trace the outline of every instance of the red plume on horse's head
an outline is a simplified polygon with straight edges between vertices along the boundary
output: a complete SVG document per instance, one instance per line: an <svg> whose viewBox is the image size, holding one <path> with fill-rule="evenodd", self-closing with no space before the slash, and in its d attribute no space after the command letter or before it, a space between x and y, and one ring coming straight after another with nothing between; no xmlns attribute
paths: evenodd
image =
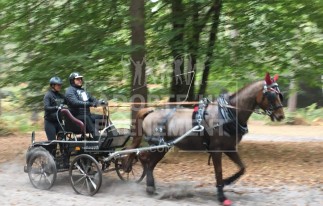
<svg viewBox="0 0 323 206"><path fill-rule="evenodd" d="M277 73L273 78L271 78L269 73L267 72L265 77L265 81L267 85L270 85L278 80L278 76L279 77Z"/></svg>
<svg viewBox="0 0 323 206"><path fill-rule="evenodd" d="M273 78L273 81L276 82L278 80L279 76L278 74L275 74Z"/></svg>
<svg viewBox="0 0 323 206"><path fill-rule="evenodd" d="M267 85L271 85L273 83L270 77L270 75L267 71L265 78L265 81Z"/></svg>

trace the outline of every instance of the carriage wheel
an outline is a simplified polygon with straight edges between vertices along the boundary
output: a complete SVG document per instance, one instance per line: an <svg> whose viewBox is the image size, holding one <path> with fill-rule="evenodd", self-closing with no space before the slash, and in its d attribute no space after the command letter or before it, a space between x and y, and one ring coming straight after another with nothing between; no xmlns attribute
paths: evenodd
<svg viewBox="0 0 323 206"><path fill-rule="evenodd" d="M79 194L91 196L97 193L101 186L102 180L102 172L97 161L91 156L87 154L81 154L76 157L72 162L69 171L70 180L73 188L75 192Z"/></svg>
<svg viewBox="0 0 323 206"><path fill-rule="evenodd" d="M43 147L32 147L30 148L29 148L26 154L26 164L28 165L29 162L32 155L33 154L37 151L41 150L45 150L44 149Z"/></svg>
<svg viewBox="0 0 323 206"><path fill-rule="evenodd" d="M28 174L30 181L35 188L46 190L50 189L53 185L56 179L57 173L56 165L54 159L50 154L48 151L41 147L38 148L30 151L28 159L27 168Z"/></svg>
<svg viewBox="0 0 323 206"><path fill-rule="evenodd" d="M146 175L146 171L144 166L140 160L138 156L136 156L133 160L132 162L130 171L124 171L122 163L122 158L119 158L115 160L115 166L116 172L120 179L127 182L134 182L138 183L142 181Z"/></svg>

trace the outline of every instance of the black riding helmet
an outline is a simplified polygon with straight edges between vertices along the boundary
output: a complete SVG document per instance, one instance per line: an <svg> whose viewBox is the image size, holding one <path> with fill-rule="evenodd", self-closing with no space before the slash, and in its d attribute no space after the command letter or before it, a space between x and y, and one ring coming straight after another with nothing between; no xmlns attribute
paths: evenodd
<svg viewBox="0 0 323 206"><path fill-rule="evenodd" d="M84 77L77 72L74 72L70 74L69 79L70 85L72 85L73 87L74 83L74 79L77 78L82 78Z"/></svg>
<svg viewBox="0 0 323 206"><path fill-rule="evenodd" d="M50 86L55 85L55 84L62 85L62 81L59 77L55 76L56 77L52 77L49 81Z"/></svg>

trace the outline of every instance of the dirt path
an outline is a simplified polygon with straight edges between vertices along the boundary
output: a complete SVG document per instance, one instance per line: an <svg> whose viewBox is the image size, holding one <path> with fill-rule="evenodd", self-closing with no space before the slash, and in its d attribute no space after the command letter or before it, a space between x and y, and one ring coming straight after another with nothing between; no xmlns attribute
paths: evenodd
<svg viewBox="0 0 323 206"><path fill-rule="evenodd" d="M30 183L27 174L23 172L24 156L30 142L29 134L25 135L20 134L0 138L0 205L113 205L217 205L213 167L207 165L207 154L201 153L170 152L155 169L155 175L158 195L152 197L147 195L145 191L145 183L135 184L125 184L113 173L104 173L103 184L98 194L93 197L76 195L69 182L67 173L60 173L52 189L48 191L36 190ZM250 132L243 141L238 149L247 167L247 173L235 184L225 188L226 194L235 205L323 205L323 126L266 126L256 122L250 125ZM231 175L237 168L224 157L224 176ZM35 137L41 137L40 133Z"/></svg>

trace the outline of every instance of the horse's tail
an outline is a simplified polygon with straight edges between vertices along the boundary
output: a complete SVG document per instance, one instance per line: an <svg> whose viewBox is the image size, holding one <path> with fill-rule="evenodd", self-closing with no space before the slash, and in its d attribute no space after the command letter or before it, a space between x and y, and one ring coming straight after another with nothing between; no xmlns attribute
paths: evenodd
<svg viewBox="0 0 323 206"><path fill-rule="evenodd" d="M149 113L153 112L153 109L151 108L144 108L140 110L139 110L136 116L136 118L133 126L131 130L131 132L133 139L131 145L124 148L125 150L130 149L138 148L140 146L143 134L142 124L144 119ZM136 158L137 154L135 153L131 153L122 158L122 166L124 171L126 172L130 172L132 168L133 159Z"/></svg>
<svg viewBox="0 0 323 206"><path fill-rule="evenodd" d="M144 108L140 110L139 110L136 116L136 119L133 128L132 132L133 136L133 140L131 146L129 147L134 148L138 148L141 142L143 134L142 124L145 117L149 114L154 111L153 108Z"/></svg>

